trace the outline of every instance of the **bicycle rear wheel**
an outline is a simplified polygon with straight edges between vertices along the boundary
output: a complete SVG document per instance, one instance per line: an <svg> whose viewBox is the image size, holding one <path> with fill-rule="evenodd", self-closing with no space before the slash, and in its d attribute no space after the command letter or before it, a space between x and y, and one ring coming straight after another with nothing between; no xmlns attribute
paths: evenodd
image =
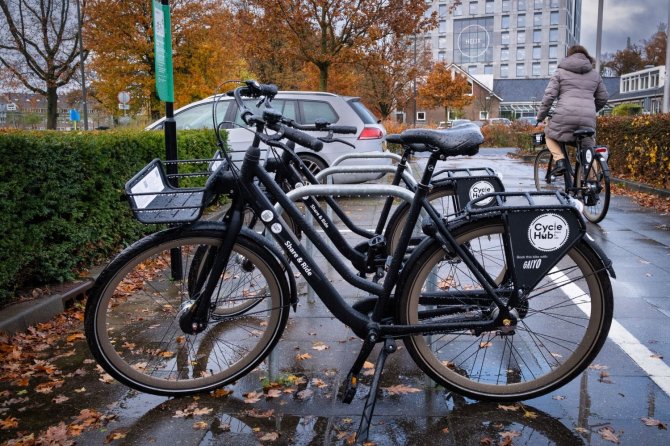
<svg viewBox="0 0 670 446"><path fill-rule="evenodd" d="M584 204L583 214L591 223L598 223L604 219L608 211L610 199L610 179L609 174L603 167L601 160L597 158L593 160L592 166L585 179L583 169L579 169L579 174L578 183L586 189L581 195L580 199Z"/></svg>
<svg viewBox="0 0 670 446"><path fill-rule="evenodd" d="M247 237L238 236L226 268L212 297L212 309L243 306L246 301L255 301L254 308L238 316L212 315L205 330L197 334L189 334L182 331L179 324L179 315L182 305L189 302L189 281L194 277L189 273L195 253L204 248L213 253L221 244L222 230L209 228L176 228L158 233L141 240L119 255L101 274L87 302L85 317L85 330L88 343L94 357L109 374L130 387L149 393L174 396L206 391L233 382L255 368L272 349L281 336L288 317L289 297L288 288L281 267L270 253ZM181 260L181 268L173 261L174 257Z"/></svg>
<svg viewBox="0 0 670 446"><path fill-rule="evenodd" d="M535 158L534 167L534 180L537 191L544 192L566 191L564 175L555 176L549 175L554 166L554 161L551 152L546 148L541 150Z"/></svg>
<svg viewBox="0 0 670 446"><path fill-rule="evenodd" d="M542 395L566 383L586 368L596 355L606 339L612 316L612 291L610 282L600 260L585 242L580 240L534 289L525 294L517 309L519 321L511 333L501 329L480 333L465 329L439 334L410 336L404 340L408 351L419 366L438 383L465 396L483 400L514 401ZM406 324L427 324L443 321L467 321L488 320L494 308L489 298L482 298L477 307L447 316L441 310L466 302L472 306L472 292L482 288L469 270L458 257L447 256L437 242L425 249L413 264L401 295L399 320ZM461 246L472 252L492 278L507 269L503 245L504 227L499 217L466 225L454 233ZM447 298L442 305L428 305L424 296L429 292ZM506 278L499 286L502 295L512 287Z"/></svg>

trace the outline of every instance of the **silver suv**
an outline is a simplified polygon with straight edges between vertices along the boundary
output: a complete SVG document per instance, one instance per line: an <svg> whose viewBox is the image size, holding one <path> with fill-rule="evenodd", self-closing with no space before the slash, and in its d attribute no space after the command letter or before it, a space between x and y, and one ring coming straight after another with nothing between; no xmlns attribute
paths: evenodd
<svg viewBox="0 0 670 446"><path fill-rule="evenodd" d="M356 148L337 142L325 144L319 153L300 146L296 147L296 152L310 168L315 173L330 166L335 159L344 154L364 152L382 152L386 130L358 98L340 96L332 93L292 91L280 91L271 103L272 107L286 117L295 120L301 124L312 124L318 119L322 119L334 125L355 126L358 130L355 135L334 135L334 137L342 139L353 144ZM221 127L227 129L228 135L227 141L234 160L241 160L244 153L253 140L253 133L249 130L241 119L237 105L232 98L224 96L213 96L190 104L175 111L176 130L213 128L212 109L214 101L218 101L217 108L217 123L225 122ZM338 174L333 177L335 183L356 183L379 178L381 174ZM357 165L390 164L389 159L356 159L347 161L341 165ZM164 117L145 128L148 130L154 130L163 128ZM249 99L246 105L254 111L257 100ZM315 137L326 136L326 132L311 132Z"/></svg>

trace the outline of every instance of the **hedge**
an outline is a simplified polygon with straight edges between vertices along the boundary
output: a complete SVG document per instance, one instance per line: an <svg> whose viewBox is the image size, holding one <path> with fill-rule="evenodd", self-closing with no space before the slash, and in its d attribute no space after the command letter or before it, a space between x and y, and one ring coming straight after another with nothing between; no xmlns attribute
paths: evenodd
<svg viewBox="0 0 670 446"><path fill-rule="evenodd" d="M644 183L656 187L670 189L670 114L653 114L653 115L606 117L598 118L597 129L597 143L606 145L611 149L608 163L614 176Z"/></svg>
<svg viewBox="0 0 670 446"><path fill-rule="evenodd" d="M11 300L18 289L75 279L78 271L91 267L122 246L134 241L149 229L133 219L126 200L122 199L124 183L151 159L165 157L164 138L163 132L136 131L64 132L32 132L0 131L0 178L0 230L3 235L0 239L0 307ZM212 157L215 147L213 133L209 131L190 131L178 133L179 159Z"/></svg>

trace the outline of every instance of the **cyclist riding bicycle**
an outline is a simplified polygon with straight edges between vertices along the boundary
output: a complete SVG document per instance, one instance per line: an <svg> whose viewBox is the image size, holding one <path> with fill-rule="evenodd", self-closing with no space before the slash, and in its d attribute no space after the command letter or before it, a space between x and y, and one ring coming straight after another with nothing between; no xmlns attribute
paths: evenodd
<svg viewBox="0 0 670 446"><path fill-rule="evenodd" d="M607 102L608 94L601 76L594 70L593 65L594 60L583 46L576 45L569 48L567 52L567 57L560 62L545 91L537 117L538 123L543 121L548 115L550 109L555 102L555 109L551 119L545 128L546 145L550 150L555 161L555 166L551 173L554 177L563 174L566 168L566 162L559 143L574 143L574 130L585 127L596 128L596 114ZM593 147L595 143L592 137L587 137L582 141L582 145Z"/></svg>

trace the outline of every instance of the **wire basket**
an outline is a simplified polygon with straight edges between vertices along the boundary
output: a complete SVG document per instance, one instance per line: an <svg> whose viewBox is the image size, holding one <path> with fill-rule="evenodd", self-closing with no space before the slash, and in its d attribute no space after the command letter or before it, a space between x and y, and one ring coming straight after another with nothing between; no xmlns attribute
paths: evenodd
<svg viewBox="0 0 670 446"><path fill-rule="evenodd" d="M541 146L546 144L546 141L544 132L540 132L538 133L534 133L531 135L532 143L534 147Z"/></svg>
<svg viewBox="0 0 670 446"><path fill-rule="evenodd" d="M210 193L204 185L205 180L215 171L227 165L227 161L218 150L212 159L168 161L164 162L156 158L148 164L126 183L125 191L135 218L143 224L166 224L187 223L195 221L201 217L204 208L211 204L215 194ZM180 166L189 166L189 172L184 173L168 174L166 170L166 165L175 165L178 172ZM199 183L203 183L203 187L184 187L174 186L181 180L191 184L199 178Z"/></svg>

